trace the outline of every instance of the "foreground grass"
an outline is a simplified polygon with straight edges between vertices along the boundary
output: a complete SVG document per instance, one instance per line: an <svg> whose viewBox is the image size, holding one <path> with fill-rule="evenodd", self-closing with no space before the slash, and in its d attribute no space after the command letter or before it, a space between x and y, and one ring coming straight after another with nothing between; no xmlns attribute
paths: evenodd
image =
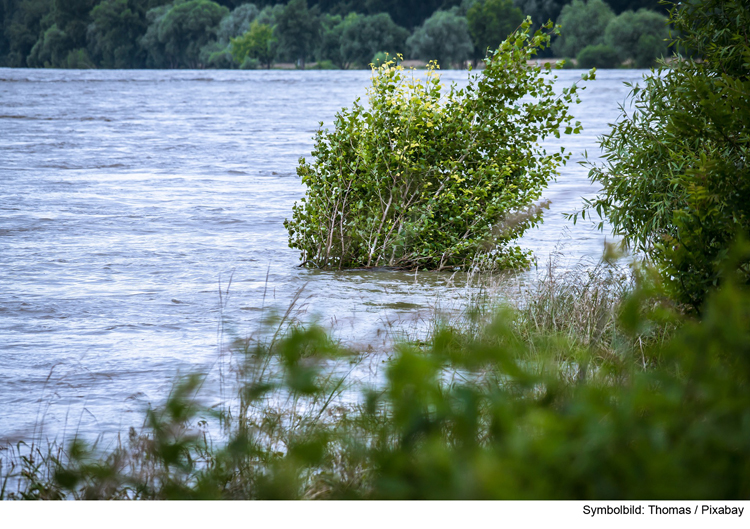
<svg viewBox="0 0 750 529"><path fill-rule="evenodd" d="M102 450L78 441L44 447L19 445L4 450L0 470L3 499L110 498L119 499L215 498L219 499L464 498L602 499L691 498L740 499L750 497L750 292L730 281L708 301L701 322L686 319L662 297L642 273L633 282L613 268L603 266L561 276L550 274L508 307L495 311L477 309L464 320L438 324L428 344L402 343L394 348L383 387L353 387L340 367L354 358L317 327L293 327L262 342L236 341L232 405L217 412L200 401L201 376L180 380L162 407L147 411L143 432L133 431L113 449ZM214 439L210 425L216 425L222 434ZM341 399L345 392L358 394L358 399Z"/></svg>

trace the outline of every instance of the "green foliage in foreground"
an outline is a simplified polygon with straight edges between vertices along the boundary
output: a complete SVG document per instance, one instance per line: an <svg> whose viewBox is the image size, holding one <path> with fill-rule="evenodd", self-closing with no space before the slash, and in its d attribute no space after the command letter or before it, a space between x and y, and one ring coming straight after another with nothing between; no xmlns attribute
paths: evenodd
<svg viewBox="0 0 750 529"><path fill-rule="evenodd" d="M306 197L294 206L292 219L286 221L290 247L301 250L303 262L322 268L385 266L437 269L473 265L500 267L526 266L529 254L511 243L527 229L541 221L541 209L531 206L568 156L562 151L548 154L537 143L546 136L580 132L580 123L573 123L567 106L578 101L576 85L563 89L561 96L555 92L550 68L527 64L536 51L549 45L550 35L540 31L530 37L530 20L488 57L484 73L471 76L467 88L452 86L446 94L432 66L423 81L391 62L373 70L373 84L369 91L369 108L358 103L337 113L334 131L318 131L311 164L302 159L297 171L307 188Z"/></svg>
<svg viewBox="0 0 750 529"><path fill-rule="evenodd" d="M662 271L677 299L699 310L706 294L720 283L730 244L739 235L750 233L750 45L748 41L750 11L747 0L712 0L708 2L676 5L671 13L678 48L692 53L693 57L662 65L631 92L632 111L624 109L621 117L601 142L606 163L591 168L590 177L604 189L587 207L606 217L628 245L646 254ZM750 264L746 261L738 265L746 282L750 281Z"/></svg>
<svg viewBox="0 0 750 529"><path fill-rule="evenodd" d="M202 406L196 396L200 378L188 378L173 391L164 407L148 411L146 435L132 431L128 444L103 455L78 442L51 456L35 451L20 458L17 467L0 465L0 482L12 472L21 484L3 491L6 498L123 498L156 499L210 498L425 499L746 499L750 488L750 291L730 280L707 300L702 321L686 320L652 297L656 291L641 281L625 300L609 306L600 295L612 290L595 284L559 285L549 291L559 294L588 292L588 303L616 313L617 329L596 329L587 342L570 341L560 326L564 309L545 324L545 306L552 301L560 309L574 307L564 299L543 295L532 312L502 312L481 332L464 333L445 328L437 332L430 346L400 345L389 362L383 387L363 390L360 406L332 405L346 381L331 374L342 370L330 366L342 354L318 328L296 329L266 345L239 343L236 394L241 406L230 416ZM201 429L201 424L223 419L228 438L215 445ZM595 352L603 331L613 334L607 356ZM657 331L675 323L681 326L668 338Z"/></svg>

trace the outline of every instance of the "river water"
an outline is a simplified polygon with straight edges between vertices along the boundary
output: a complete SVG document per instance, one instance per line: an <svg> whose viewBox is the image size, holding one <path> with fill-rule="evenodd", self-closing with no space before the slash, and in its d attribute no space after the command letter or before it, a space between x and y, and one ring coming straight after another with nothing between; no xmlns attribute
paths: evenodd
<svg viewBox="0 0 750 529"><path fill-rule="evenodd" d="M371 75L364 71L88 71L0 69L0 442L75 432L90 437L141 423L143 408L164 398L177 374L215 368L221 340L251 333L271 308L283 312L297 295L296 317L317 319L356 348L380 339L383 328L418 329L438 306L459 307L468 294L461 278L442 273L323 272L297 268L298 253L288 248L283 220L291 215L291 206L305 191L294 171L299 157L309 155L313 135L321 121L330 124L336 111L364 95ZM599 258L606 235L584 222L574 226L562 217L595 193L579 160L598 157L597 136L607 132L629 90L623 83L639 81L643 71L601 70L582 94L583 103L572 112L584 124L584 133L549 142L550 147L563 145L575 155L543 196L553 202L542 226L526 233L522 244L534 251L542 264L561 241L569 261ZM582 71L560 71L560 89L579 79ZM464 82L467 72L443 71L444 81Z"/></svg>

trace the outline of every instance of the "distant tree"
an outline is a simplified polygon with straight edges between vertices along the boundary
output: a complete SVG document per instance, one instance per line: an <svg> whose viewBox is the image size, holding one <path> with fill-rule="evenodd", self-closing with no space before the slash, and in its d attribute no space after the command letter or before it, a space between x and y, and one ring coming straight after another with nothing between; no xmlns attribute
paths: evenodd
<svg viewBox="0 0 750 529"><path fill-rule="evenodd" d="M147 29L145 34L138 40L138 45L144 52L146 56L146 63L147 67L160 68L177 68L176 64L170 63L166 53L164 43L159 40L159 27L162 21L171 8L168 4L149 9L146 14Z"/></svg>
<svg viewBox="0 0 750 529"><path fill-rule="evenodd" d="M605 30L604 42L616 51L620 62L630 59L637 68L648 68L654 65L657 58L667 54L667 40L669 36L666 17L658 13L641 8L638 12L626 11L610 21Z"/></svg>
<svg viewBox="0 0 750 529"><path fill-rule="evenodd" d="M326 13L320 17L321 29L320 38L316 52L316 60L319 62L323 60L329 60L333 61L332 56L336 54L339 46L340 32L336 29L341 23L343 19L341 15Z"/></svg>
<svg viewBox="0 0 750 529"><path fill-rule="evenodd" d="M256 19L259 23L266 24L273 27L277 24L277 20L278 18L284 10L285 6L282 4L278 3L276 4L267 6L262 8Z"/></svg>
<svg viewBox="0 0 750 529"><path fill-rule="evenodd" d="M438 10L419 27L415 31L407 41L407 47L409 51L409 56L428 61L435 60L443 67L447 68L465 61L471 57L474 47L469 31L467 19L450 11L442 11Z"/></svg>
<svg viewBox="0 0 750 529"><path fill-rule="evenodd" d="M377 52L386 52L393 56L399 53L404 53L406 46L406 40L409 35L409 31L396 25L387 13L381 13L376 15L356 17L346 24L343 30L341 38L341 52L342 60L348 64L356 63L363 67L369 64Z"/></svg>
<svg viewBox="0 0 750 529"><path fill-rule="evenodd" d="M77 48L69 51L64 62L61 66L62 68L71 69L88 69L96 67L85 48Z"/></svg>
<svg viewBox="0 0 750 529"><path fill-rule="evenodd" d="M466 16L469 29L474 45L476 59L484 58L488 49L494 50L511 33L523 22L523 14L518 8L513 6L512 0L479 0L468 9Z"/></svg>
<svg viewBox="0 0 750 529"><path fill-rule="evenodd" d="M70 63L92 68L93 64L86 51L86 29L89 22L89 13L95 4L95 0L53 0L51 8L40 21L40 33L26 60L27 65L33 67L53 67L66 68Z"/></svg>
<svg viewBox="0 0 750 529"><path fill-rule="evenodd" d="M577 66L584 69L599 68L603 69L610 68L614 68L620 64L617 51L613 48L606 44L599 44L595 45L589 45L582 49L577 56Z"/></svg>
<svg viewBox="0 0 750 529"><path fill-rule="evenodd" d="M347 27L353 24L361 15L354 13L350 13L343 18L339 15L324 15L321 19L322 30L318 53L318 60L329 60L338 67L343 69L347 69L351 66L351 62L342 55L342 36Z"/></svg>
<svg viewBox="0 0 750 529"><path fill-rule="evenodd" d="M87 30L90 20L89 15L94 7L100 1L96 0L54 0L53 5L53 20L60 30L65 33L68 43L69 49L80 49L86 47L86 38Z"/></svg>
<svg viewBox="0 0 750 529"><path fill-rule="evenodd" d="M585 46L603 44L605 31L608 25L615 17L614 12L603 0L574 0L571 4L566 5L562 10L557 22L561 27L561 34L552 45L552 49L557 57L575 57Z"/></svg>
<svg viewBox="0 0 750 529"><path fill-rule="evenodd" d="M514 5L521 10L524 16L531 16L534 26L537 27L549 20L556 21L567 0L514 0Z"/></svg>
<svg viewBox="0 0 750 529"><path fill-rule="evenodd" d="M28 66L35 67L64 67L65 61L70 50L69 45L70 40L65 32L58 28L57 24L54 24L44 31L34 45L27 59Z"/></svg>
<svg viewBox="0 0 750 529"><path fill-rule="evenodd" d="M174 2L174 0L136 0L141 7L147 11L159 7L168 5L171 6Z"/></svg>
<svg viewBox="0 0 750 529"><path fill-rule="evenodd" d="M626 11L636 11L643 8L654 11L667 16L669 8L668 5L658 0L607 0L608 4L616 14L620 14Z"/></svg>
<svg viewBox="0 0 750 529"><path fill-rule="evenodd" d="M276 55L276 49L277 39L275 38L273 28L266 24L262 24L255 20L251 25L249 30L243 35L239 37L231 39L231 50L234 60L241 65L247 57L257 60L263 67L270 68Z"/></svg>
<svg viewBox="0 0 750 529"><path fill-rule="evenodd" d="M243 4L236 8L224 17L219 24L216 34L216 41L209 42L202 48L200 54L201 62L208 67L217 68L231 68L236 64L231 52L231 39L242 35L249 31L251 23L256 19L260 12L255 4Z"/></svg>
<svg viewBox="0 0 750 529"><path fill-rule="evenodd" d="M396 24L411 30L422 23L438 9L447 9L459 4L461 0L414 0L410 1L400 0L350 0L346 1L334 0L318 0L318 4L323 11L332 12L331 9L335 7L340 14L345 14L353 11L369 15L373 15L386 12Z"/></svg>
<svg viewBox="0 0 750 529"><path fill-rule="evenodd" d="M2 28L4 36L7 40L7 55L4 62L7 67L22 67L27 66L27 58L38 39L43 29L47 29L51 23L51 13L53 6L52 0L22 0L17 3L5 4ZM44 24L45 19L50 22Z"/></svg>
<svg viewBox="0 0 750 529"><path fill-rule="evenodd" d="M141 40L141 45L147 48L152 66L178 68L180 67L195 68L202 66L200 52L202 48L215 39L219 23L229 13L228 9L209 0L189 0L174 5L156 8L148 12L149 26L147 32Z"/></svg>
<svg viewBox="0 0 750 529"><path fill-rule="evenodd" d="M276 26L275 30L279 40L281 52L296 62L299 68L304 69L306 60L311 57L319 41L321 26L317 9L308 9L307 0L291 0L276 16Z"/></svg>
<svg viewBox="0 0 750 529"><path fill-rule="evenodd" d="M373 67L378 68L384 65L389 61L393 59L393 56L392 56L386 52L377 52L373 58L371 63Z"/></svg>
<svg viewBox="0 0 750 529"><path fill-rule="evenodd" d="M132 0L104 0L91 11L91 22L87 31L88 48L91 58L100 66L106 68L133 68L142 66L144 62L143 52L137 45L137 40L146 30L145 12Z"/></svg>
<svg viewBox="0 0 750 529"><path fill-rule="evenodd" d="M0 67L5 66L5 61L6 61L9 49L9 42L6 31L8 25L7 21L10 17L14 9L13 0L7 0L3 1L0 1Z"/></svg>
<svg viewBox="0 0 750 529"><path fill-rule="evenodd" d="M461 2L454 8L456 13L461 16L465 16L470 8L474 6L474 4L481 2L481 0L461 0Z"/></svg>
<svg viewBox="0 0 750 529"><path fill-rule="evenodd" d="M164 43L167 55L173 57L180 66L195 68L200 66L199 53L201 48L210 41L215 39L219 23L229 13L228 9L209 0L190 0L183 3L176 4L170 9L162 20L159 27L159 40Z"/></svg>
<svg viewBox="0 0 750 529"><path fill-rule="evenodd" d="M231 39L244 34L249 31L252 23L258 16L260 11L256 5L251 3L247 3L239 6L226 15L221 21L217 30L217 41L222 44L228 44Z"/></svg>
<svg viewBox="0 0 750 529"><path fill-rule="evenodd" d="M242 5L246 5L247 0L217 0L217 3L228 8L232 10L242 6Z"/></svg>
<svg viewBox="0 0 750 529"><path fill-rule="evenodd" d="M201 65L207 68L226 69L231 69L235 66L235 62L231 53L231 43L223 45L218 41L209 41L199 50L199 61Z"/></svg>

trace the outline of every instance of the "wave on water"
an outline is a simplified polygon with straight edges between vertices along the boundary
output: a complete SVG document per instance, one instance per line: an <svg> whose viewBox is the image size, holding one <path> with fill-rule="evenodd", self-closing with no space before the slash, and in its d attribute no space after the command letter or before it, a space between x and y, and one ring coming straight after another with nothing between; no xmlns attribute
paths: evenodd
<svg viewBox="0 0 750 529"><path fill-rule="evenodd" d="M95 121L112 122L112 118L102 117L72 117L63 115L58 117L42 116L14 115L7 115L0 115L0 119L32 120L33 121Z"/></svg>

